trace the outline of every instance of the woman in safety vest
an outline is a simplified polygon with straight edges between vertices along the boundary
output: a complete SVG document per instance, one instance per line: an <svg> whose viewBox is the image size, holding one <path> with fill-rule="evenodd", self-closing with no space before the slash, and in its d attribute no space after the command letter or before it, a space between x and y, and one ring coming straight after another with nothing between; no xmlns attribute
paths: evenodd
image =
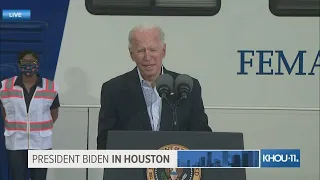
<svg viewBox="0 0 320 180"><path fill-rule="evenodd" d="M60 106L58 95L58 87L56 83L40 76L38 72L39 66L39 60L38 56L35 52L26 50L18 54L18 63L21 71L21 75L12 77L1 81L0 86L0 105L2 109L2 114L4 121L5 133L4 131L6 149L8 150L8 155L10 171L13 180L27 180L29 175L30 175L31 180L45 180L47 175L47 169L30 169L30 174L28 171L28 150L48 150L52 148L52 130L54 122L58 119L58 109Z"/></svg>

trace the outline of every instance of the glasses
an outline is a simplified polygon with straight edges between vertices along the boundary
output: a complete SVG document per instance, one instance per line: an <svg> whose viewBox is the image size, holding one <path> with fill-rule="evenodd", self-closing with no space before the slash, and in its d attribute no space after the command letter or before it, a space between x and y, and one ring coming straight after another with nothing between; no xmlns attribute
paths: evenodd
<svg viewBox="0 0 320 180"><path fill-rule="evenodd" d="M20 60L20 63L23 64L38 64L38 61L34 60L25 60L24 59Z"/></svg>

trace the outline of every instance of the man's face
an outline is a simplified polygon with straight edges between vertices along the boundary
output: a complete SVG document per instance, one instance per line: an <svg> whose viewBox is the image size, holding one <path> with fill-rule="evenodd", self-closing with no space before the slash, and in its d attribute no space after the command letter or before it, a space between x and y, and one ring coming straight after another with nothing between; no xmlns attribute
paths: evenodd
<svg viewBox="0 0 320 180"><path fill-rule="evenodd" d="M133 33L132 38L132 42L130 50L131 57L132 59L136 64L139 69L142 76L146 79L152 79L157 78L160 74L162 65L162 61L166 54L166 46L161 40L160 34L158 30L156 29L149 29L151 30L136 31Z"/></svg>

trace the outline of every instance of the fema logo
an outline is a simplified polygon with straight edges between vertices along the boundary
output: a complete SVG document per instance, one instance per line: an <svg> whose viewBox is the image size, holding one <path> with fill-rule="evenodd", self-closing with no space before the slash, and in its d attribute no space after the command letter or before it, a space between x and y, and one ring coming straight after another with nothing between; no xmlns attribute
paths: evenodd
<svg viewBox="0 0 320 180"><path fill-rule="evenodd" d="M170 168L164 169L152 168L148 168L147 171L147 180L201 180L201 169L199 168ZM169 144L171 145L166 145L160 148L159 150L187 150L189 149L185 147L180 145L174 144Z"/></svg>

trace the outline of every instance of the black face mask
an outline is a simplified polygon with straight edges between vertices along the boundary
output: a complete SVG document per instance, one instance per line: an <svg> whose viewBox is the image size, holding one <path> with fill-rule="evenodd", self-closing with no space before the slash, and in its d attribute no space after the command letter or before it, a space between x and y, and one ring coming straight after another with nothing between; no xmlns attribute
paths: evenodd
<svg viewBox="0 0 320 180"><path fill-rule="evenodd" d="M21 64L21 72L26 75L29 76L31 76L37 73L39 69L39 64L37 63L25 63Z"/></svg>

